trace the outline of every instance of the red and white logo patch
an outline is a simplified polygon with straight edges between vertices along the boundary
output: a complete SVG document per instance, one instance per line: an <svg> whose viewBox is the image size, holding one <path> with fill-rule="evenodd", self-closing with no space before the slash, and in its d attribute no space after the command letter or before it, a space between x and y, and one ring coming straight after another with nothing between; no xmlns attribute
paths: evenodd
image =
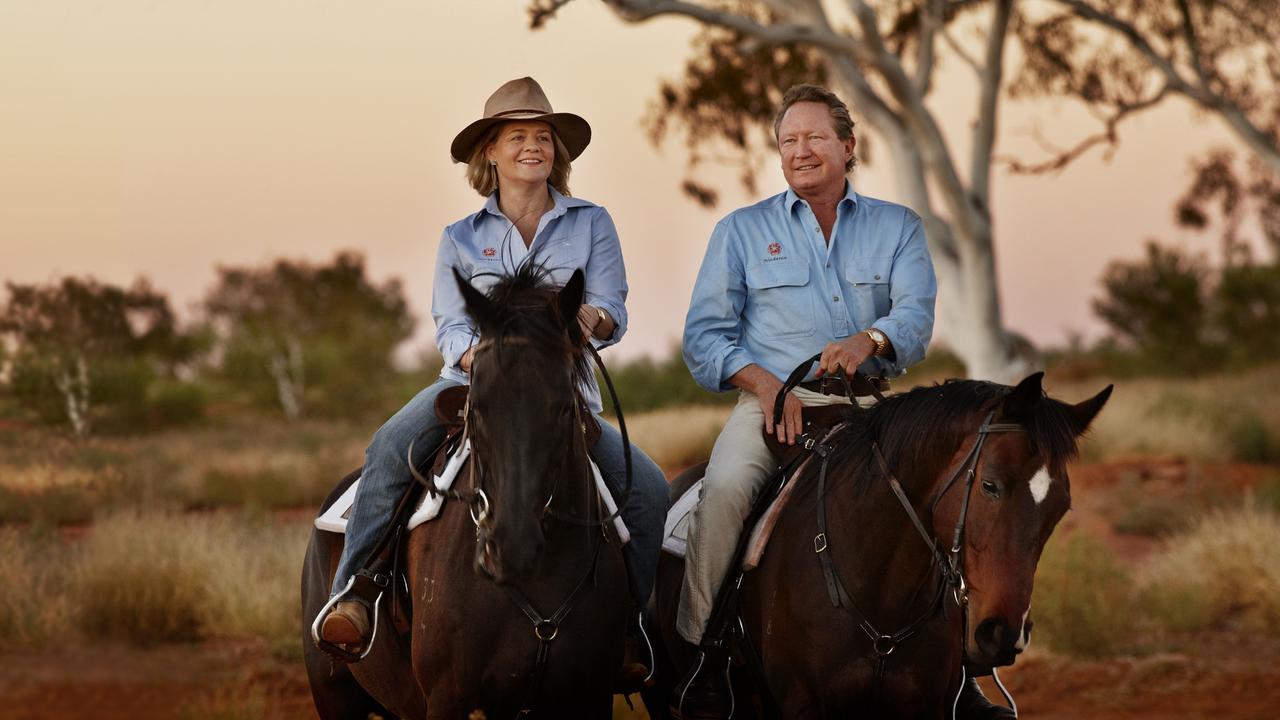
<svg viewBox="0 0 1280 720"><path fill-rule="evenodd" d="M777 242L773 242L768 245L768 251L771 256L776 256L781 253L782 248L781 244Z"/></svg>
<svg viewBox="0 0 1280 720"><path fill-rule="evenodd" d="M486 247L488 248L484 248L482 252L485 257L493 257L497 254L495 248L491 247Z"/></svg>

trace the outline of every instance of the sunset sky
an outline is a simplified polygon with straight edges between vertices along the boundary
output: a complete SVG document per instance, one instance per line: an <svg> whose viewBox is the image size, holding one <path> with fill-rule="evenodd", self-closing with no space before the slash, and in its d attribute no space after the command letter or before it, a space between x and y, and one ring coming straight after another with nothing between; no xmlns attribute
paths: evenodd
<svg viewBox="0 0 1280 720"><path fill-rule="evenodd" d="M281 256L325 260L340 248L360 249L376 278L401 277L420 320L417 347L431 344L430 277L441 228L482 205L447 154L452 135L480 114L485 98L505 80L530 74L541 82L556 109L584 115L594 127L594 142L573 168L572 191L609 209L619 227L630 278L631 333L618 350L625 355L662 354L678 340L688 297L711 228L722 214L750 201L727 170L720 172L722 203L712 212L695 207L678 192L686 154L679 138L655 150L640 123L661 79L678 76L697 26L680 18L627 26L597 1L577 0L543 31L528 31L525 0L446 2L415 0L5 0L0 15L0 279L37 283L76 273L124 284L143 274L186 310L210 288L218 264L261 264ZM1023 178L996 173L994 199L1001 288L1008 325L1042 344L1062 344L1073 330L1095 338L1102 329L1088 307L1105 264L1116 257L1137 258L1147 237L1178 243L1216 258L1217 240L1173 229L1171 205L1189 181L1189 157L1228 138L1216 120L1196 120L1187 105L1176 102L1126 125L1120 150L1108 164L1097 151L1056 177ZM1065 146L1094 128L1083 111L1067 102L1005 106L1000 150L1035 159L1034 129ZM951 62L931 102L963 158L975 88L965 68ZM858 191L897 201L886 162L875 160L854 175ZM759 184L767 196L785 188L772 157Z"/></svg>

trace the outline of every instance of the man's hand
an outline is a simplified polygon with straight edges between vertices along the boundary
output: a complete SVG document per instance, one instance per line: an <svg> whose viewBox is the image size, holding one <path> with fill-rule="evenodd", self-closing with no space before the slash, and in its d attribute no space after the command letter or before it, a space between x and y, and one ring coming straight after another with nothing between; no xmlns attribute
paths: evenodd
<svg viewBox="0 0 1280 720"><path fill-rule="evenodd" d="M776 428L773 422L774 407L777 395L783 386L782 382L771 373L752 363L729 378L729 382L755 395L764 415L764 429L767 434L774 435L779 441L788 445L794 445L796 437L802 433L803 427L801 410L802 405L794 393L788 391L784 400L782 417Z"/></svg>
<svg viewBox="0 0 1280 720"><path fill-rule="evenodd" d="M867 359L875 353L876 343L864 332L860 333L837 342L828 343L822 352L816 376L821 377L826 374L836 374L842 369L850 375Z"/></svg>

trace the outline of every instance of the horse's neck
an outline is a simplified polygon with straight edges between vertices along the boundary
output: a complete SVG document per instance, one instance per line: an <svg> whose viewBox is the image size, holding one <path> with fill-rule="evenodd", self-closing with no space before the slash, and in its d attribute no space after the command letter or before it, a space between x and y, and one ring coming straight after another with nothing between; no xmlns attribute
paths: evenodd
<svg viewBox="0 0 1280 720"><path fill-rule="evenodd" d="M827 520L835 532L835 559L841 569L841 575L859 606L872 616L885 619L912 617L933 598L938 572L932 565L933 555L889 485L889 481L873 462L866 467L873 477L867 478L864 492L858 494L853 478L844 478L827 499ZM927 484L931 468L904 468L904 474L897 475L921 520L929 527L927 500L920 491L909 489Z"/></svg>

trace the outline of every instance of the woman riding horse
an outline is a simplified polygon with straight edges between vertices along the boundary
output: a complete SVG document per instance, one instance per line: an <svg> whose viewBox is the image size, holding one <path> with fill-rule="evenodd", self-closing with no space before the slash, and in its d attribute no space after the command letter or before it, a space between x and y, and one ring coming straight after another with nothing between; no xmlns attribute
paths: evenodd
<svg viewBox="0 0 1280 720"><path fill-rule="evenodd" d="M437 326L436 341L445 363L439 379L414 397L376 432L368 449L330 594L343 596L322 620L321 635L327 642L359 650L369 642L372 629L368 601L348 592L355 573L372 560L368 555L384 533L395 506L413 480L405 452L412 445L419 456L441 443L445 432L434 412L437 398L448 388L469 384L477 348L484 339L467 311L454 273L485 283L534 259L561 277L580 269L585 275L583 303L573 311L582 333L598 349L619 342L627 326L625 269L615 227L606 209L569 195L570 162L585 150L592 134L587 121L575 114L554 112L539 83L527 77L506 83L487 99L483 116L459 132L450 146L454 161L467 164L466 177L474 189L487 199L480 210L445 228L436 257L432 311ZM621 514L632 535L625 551L631 588L633 627L646 603L653 584L667 500L667 485L662 470L634 445L630 447L635 478ZM592 376L581 390L602 431L593 454L607 485L616 497L626 482L623 441L618 431L599 419L600 395ZM635 640L628 640L628 676L642 678L647 674Z"/></svg>

